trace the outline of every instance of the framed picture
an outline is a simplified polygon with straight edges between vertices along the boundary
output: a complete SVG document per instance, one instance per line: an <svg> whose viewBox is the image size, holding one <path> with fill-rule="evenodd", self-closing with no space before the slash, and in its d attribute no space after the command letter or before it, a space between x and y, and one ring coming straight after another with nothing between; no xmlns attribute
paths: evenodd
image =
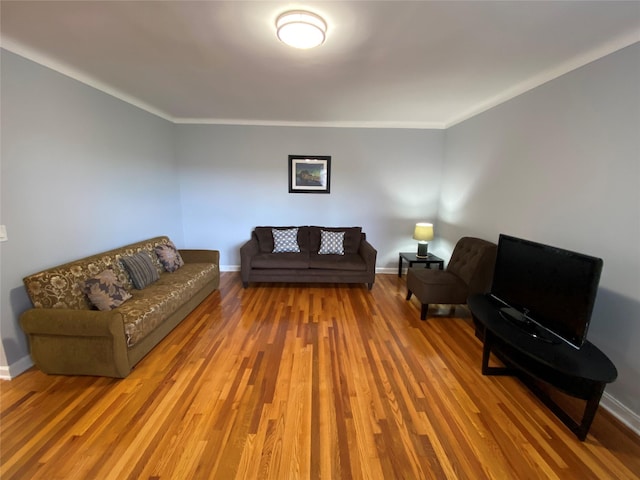
<svg viewBox="0 0 640 480"><path fill-rule="evenodd" d="M288 162L289 184L289 193L330 193L331 156L318 156L288 155Z"/></svg>

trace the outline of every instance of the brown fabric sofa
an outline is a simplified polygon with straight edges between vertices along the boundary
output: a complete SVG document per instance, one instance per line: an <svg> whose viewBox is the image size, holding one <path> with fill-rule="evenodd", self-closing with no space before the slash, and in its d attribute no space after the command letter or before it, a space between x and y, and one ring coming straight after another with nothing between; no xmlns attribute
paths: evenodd
<svg viewBox="0 0 640 480"><path fill-rule="evenodd" d="M366 283L370 290L375 282L375 268L377 252L366 239L366 234L362 232L361 227L320 227L316 226L282 227L261 226L254 229L250 239L240 248L241 260L241 278L245 288L252 282L328 283ZM287 230L293 228L298 228L297 240L300 252L294 253L273 253L274 243L272 229ZM319 254L322 230L333 232L344 232L344 254Z"/></svg>
<svg viewBox="0 0 640 480"><path fill-rule="evenodd" d="M170 244L169 237L156 237L48 269L23 278L26 289L34 307L21 314L20 323L29 340L32 358L36 366L45 373L52 374L107 376L125 378L137 363L199 304L211 293L219 287L219 252L215 250L178 250L185 264L170 274L164 268L155 252L157 246ZM98 310L93 306L83 288L86 280L107 269L112 269L119 283L133 296L112 310ZM160 279L139 290L135 289L129 275L119 259L140 252L147 252Z"/></svg>

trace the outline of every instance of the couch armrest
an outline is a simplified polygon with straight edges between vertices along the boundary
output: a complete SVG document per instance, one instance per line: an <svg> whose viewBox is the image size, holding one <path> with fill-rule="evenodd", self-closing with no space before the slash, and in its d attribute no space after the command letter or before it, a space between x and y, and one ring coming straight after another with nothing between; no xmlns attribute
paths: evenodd
<svg viewBox="0 0 640 480"><path fill-rule="evenodd" d="M108 311L41 308L33 308L24 312L19 319L25 333L30 334L76 336L107 336L120 335L124 337L124 326L122 316L117 310Z"/></svg>
<svg viewBox="0 0 640 480"><path fill-rule="evenodd" d="M102 375L116 377L125 377L130 372L130 368L122 315L117 310L109 311L62 309L35 308L25 311L20 318L20 325L29 338L32 358L39 369L46 373L61 374L75 374Z"/></svg>
<svg viewBox="0 0 640 480"><path fill-rule="evenodd" d="M375 276L375 269L376 265L377 251L366 239L362 239L360 245L358 252L359 254L364 260L367 266L367 271L371 276L371 283L373 283Z"/></svg>
<svg viewBox="0 0 640 480"><path fill-rule="evenodd" d="M251 258L256 255L259 251L259 245L257 239L253 237L243 245L242 245L240 249L241 265L241 278L245 289L248 285L249 280L251 265Z"/></svg>
<svg viewBox="0 0 640 480"><path fill-rule="evenodd" d="M219 258L220 254L218 250L208 250L186 249L180 249L179 252L185 263L211 263L219 265Z"/></svg>

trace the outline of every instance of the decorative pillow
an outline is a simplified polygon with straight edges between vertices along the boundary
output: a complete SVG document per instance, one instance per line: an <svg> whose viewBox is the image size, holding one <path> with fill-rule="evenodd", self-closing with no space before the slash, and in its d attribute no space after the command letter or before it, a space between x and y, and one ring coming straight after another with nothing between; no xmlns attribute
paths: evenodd
<svg viewBox="0 0 640 480"><path fill-rule="evenodd" d="M99 310L106 311L111 310L119 306L127 300L133 297L122 285L118 280L113 270L109 268L86 280L84 284L84 290L90 300Z"/></svg>
<svg viewBox="0 0 640 480"><path fill-rule="evenodd" d="M321 240L319 249L318 254L333 254L344 255L344 238L345 232L336 232L321 230Z"/></svg>
<svg viewBox="0 0 640 480"><path fill-rule="evenodd" d="M140 290L159 279L159 275L153 263L151 258L147 252L140 252L134 255L125 257L121 257L121 261L129 275L135 288Z"/></svg>
<svg viewBox="0 0 640 480"><path fill-rule="evenodd" d="M292 228L290 229L272 229L272 231L274 242L274 248L272 253L299 252L301 252L297 240L298 232L298 228Z"/></svg>
<svg viewBox="0 0 640 480"><path fill-rule="evenodd" d="M167 244L159 245L155 247L155 251L161 264L167 272L174 272L184 265L184 262L180 254L172 242L168 242Z"/></svg>

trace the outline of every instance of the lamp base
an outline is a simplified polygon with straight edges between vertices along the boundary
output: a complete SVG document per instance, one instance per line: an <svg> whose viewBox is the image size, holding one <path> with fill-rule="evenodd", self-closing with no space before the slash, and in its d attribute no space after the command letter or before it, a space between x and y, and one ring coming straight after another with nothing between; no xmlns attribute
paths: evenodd
<svg viewBox="0 0 640 480"><path fill-rule="evenodd" d="M427 258L428 256L428 243L418 243L417 258Z"/></svg>

